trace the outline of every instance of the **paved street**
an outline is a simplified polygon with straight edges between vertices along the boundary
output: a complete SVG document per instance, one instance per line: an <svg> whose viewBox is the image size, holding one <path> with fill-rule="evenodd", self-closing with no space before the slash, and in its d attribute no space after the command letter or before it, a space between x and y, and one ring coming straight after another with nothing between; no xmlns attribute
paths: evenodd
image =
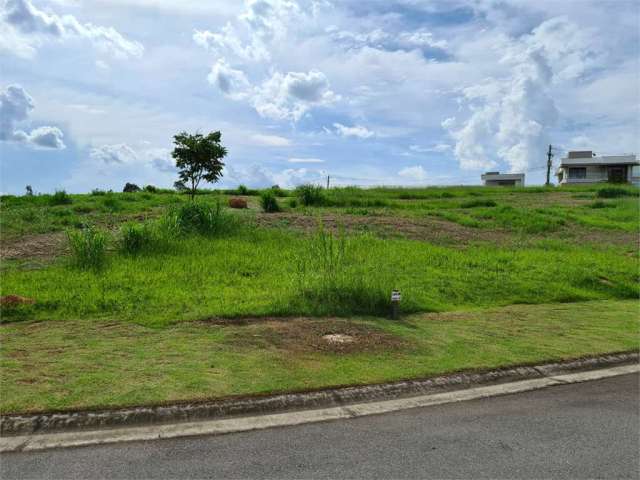
<svg viewBox="0 0 640 480"><path fill-rule="evenodd" d="M566 385L525 393L340 421L219 436L190 438L2 455L1 479L26 478L368 478L541 478L639 478L639 377L635 374L579 384Z"/></svg>

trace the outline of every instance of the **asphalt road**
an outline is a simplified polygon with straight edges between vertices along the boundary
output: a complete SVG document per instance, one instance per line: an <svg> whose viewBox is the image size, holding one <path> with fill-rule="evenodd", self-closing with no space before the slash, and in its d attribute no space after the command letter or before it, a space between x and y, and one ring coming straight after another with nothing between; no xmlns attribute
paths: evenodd
<svg viewBox="0 0 640 480"><path fill-rule="evenodd" d="M376 478L639 478L640 468L639 375L633 374L579 384L564 385L530 392L346 420L218 436L198 437L1 455L0 474L1 479L27 478Z"/></svg>

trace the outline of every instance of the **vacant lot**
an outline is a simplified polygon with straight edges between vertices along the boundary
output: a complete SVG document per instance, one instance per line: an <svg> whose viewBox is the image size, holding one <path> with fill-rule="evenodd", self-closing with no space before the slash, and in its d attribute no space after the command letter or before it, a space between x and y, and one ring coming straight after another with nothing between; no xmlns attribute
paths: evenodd
<svg viewBox="0 0 640 480"><path fill-rule="evenodd" d="M187 196L168 191L20 197L2 196L0 252L2 256L1 294L22 297L1 309L3 412L155 402L389 380L467 368L477 368L638 348L639 243L638 190L630 187L561 189L454 187L417 189L337 189L306 192L277 191L280 213L262 213L258 195L243 195L250 208L242 210L218 209L239 192L205 191L192 206ZM400 288L405 319L400 324L387 320L390 290Z"/></svg>

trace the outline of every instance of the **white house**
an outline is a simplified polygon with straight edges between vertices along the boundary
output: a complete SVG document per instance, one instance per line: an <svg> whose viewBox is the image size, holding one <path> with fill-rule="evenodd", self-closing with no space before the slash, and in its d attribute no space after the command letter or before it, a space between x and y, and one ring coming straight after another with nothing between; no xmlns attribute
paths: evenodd
<svg viewBox="0 0 640 480"><path fill-rule="evenodd" d="M597 156L591 151L569 151L567 157L561 159L556 173L560 185L569 184L587 184L603 182L640 184L640 163L635 155L601 156Z"/></svg>
<svg viewBox="0 0 640 480"><path fill-rule="evenodd" d="M498 172L487 172L481 175L481 179L483 180L485 186L524 186L525 173L520 173L502 174Z"/></svg>

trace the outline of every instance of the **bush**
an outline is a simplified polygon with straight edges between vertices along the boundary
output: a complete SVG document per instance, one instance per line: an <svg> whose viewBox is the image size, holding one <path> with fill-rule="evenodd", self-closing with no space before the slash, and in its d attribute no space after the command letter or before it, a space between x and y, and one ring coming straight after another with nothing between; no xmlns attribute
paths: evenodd
<svg viewBox="0 0 640 480"><path fill-rule="evenodd" d="M140 187L133 183L131 183L127 182L124 187L123 190L124 193L133 193L138 192L141 190Z"/></svg>
<svg viewBox="0 0 640 480"><path fill-rule="evenodd" d="M619 187L606 187L598 190L596 194L597 198L616 198L628 195L633 195L627 189Z"/></svg>
<svg viewBox="0 0 640 480"><path fill-rule="evenodd" d="M288 204L290 208L295 208L298 206L298 202L296 198L294 197L289 199Z"/></svg>
<svg viewBox="0 0 640 480"><path fill-rule="evenodd" d="M296 188L295 192L297 197L299 198L301 204L305 206L321 206L325 204L326 200L322 187L315 185L309 184L305 184L307 185L302 185Z"/></svg>
<svg viewBox="0 0 640 480"><path fill-rule="evenodd" d="M249 193L249 189L244 185L239 185L237 189L237 194L240 195L248 195Z"/></svg>
<svg viewBox="0 0 640 480"><path fill-rule="evenodd" d="M268 213L277 212L281 210L277 202L277 200L273 190L266 190L261 193L260 198L260 204L263 211Z"/></svg>
<svg viewBox="0 0 640 480"><path fill-rule="evenodd" d="M106 195L106 193L104 190L98 189L94 189L91 191L91 195L94 196L99 196Z"/></svg>
<svg viewBox="0 0 640 480"><path fill-rule="evenodd" d="M286 192L279 187L279 185L273 185L271 188L271 189L276 197L284 197L286 196Z"/></svg>
<svg viewBox="0 0 640 480"><path fill-rule="evenodd" d="M106 261L106 254L107 238L106 234L92 227L86 227L79 231L71 231L67 232L68 239L72 255L72 261L75 266L81 269L88 270L90 269L96 271L102 269Z"/></svg>
<svg viewBox="0 0 640 480"><path fill-rule="evenodd" d="M156 193L158 192L158 188L152 185L147 185L144 187L144 191L150 193Z"/></svg>
<svg viewBox="0 0 640 480"><path fill-rule="evenodd" d="M472 199L474 200L469 200L461 203L460 207L463 208L490 207L494 207L498 204L494 200L488 199Z"/></svg>
<svg viewBox="0 0 640 480"><path fill-rule="evenodd" d="M169 212L165 221L172 225L176 232L182 234L196 233L206 235L218 235L231 231L236 225L236 221L233 216L224 211L218 201L214 206L195 202L190 202L173 208Z"/></svg>
<svg viewBox="0 0 640 480"><path fill-rule="evenodd" d="M49 202L51 206L59 205L72 204L72 198L67 194L65 190L58 190L50 197Z"/></svg>

